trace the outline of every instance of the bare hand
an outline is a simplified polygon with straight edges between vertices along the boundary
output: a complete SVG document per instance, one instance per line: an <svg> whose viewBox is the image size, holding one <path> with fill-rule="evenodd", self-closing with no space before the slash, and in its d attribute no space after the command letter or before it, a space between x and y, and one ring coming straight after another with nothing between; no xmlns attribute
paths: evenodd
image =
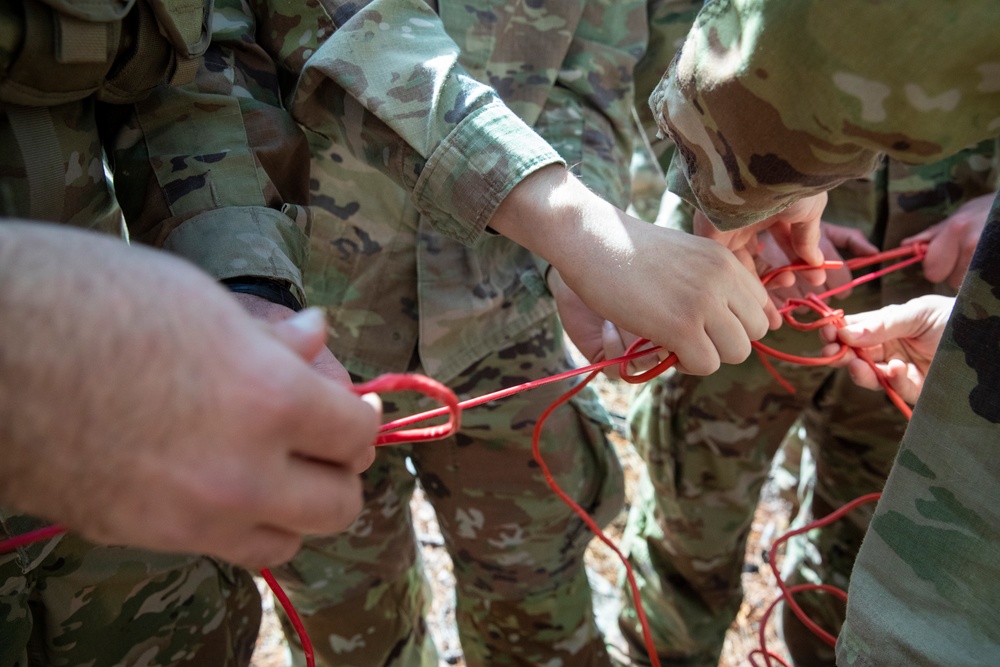
<svg viewBox="0 0 1000 667"><path fill-rule="evenodd" d="M598 315L679 355L678 369L701 376L716 371L721 363L740 363L751 353L750 341L764 336L770 323L763 307L771 304L757 276L742 266L731 252L711 241L689 234L652 225L631 217L594 194L561 167L545 167L518 184L501 205L489 224L496 230L551 262L568 286Z"/></svg>
<svg viewBox="0 0 1000 667"><path fill-rule="evenodd" d="M819 246L821 217L827 201L827 194L823 192L797 201L783 211L755 224L731 231L719 231L704 213L696 211L694 218L694 231L696 235L715 240L731 250L750 271L755 270L754 257L757 253L759 232L768 231L791 262L803 261L811 266L820 266L825 258ZM819 285L826 280L822 269L800 271L800 276L809 283Z"/></svg>
<svg viewBox="0 0 1000 667"><path fill-rule="evenodd" d="M556 302L563 328L573 344L590 363L595 363L609 359L615 359L624 355L628 346L638 339L634 334L621 331L612 323L596 314L565 284L556 268L550 268L547 275L547 284ZM632 366L639 370L646 370L656 363L657 357L664 358L670 354L662 350L634 361ZM618 365L603 368L603 373L613 379L620 379Z"/></svg>
<svg viewBox="0 0 1000 667"><path fill-rule="evenodd" d="M830 344L823 351L823 355L833 355L839 348L838 341L864 350L886 376L890 385L907 403L914 404L918 398L927 371L940 341L954 302L953 298L935 295L926 295L899 305L891 305L878 310L846 317L846 327L838 329L832 326L824 327L821 331L822 338ZM847 366L853 381L860 386L870 389L879 389L880 385L871 367L850 351L834 366Z"/></svg>
<svg viewBox="0 0 1000 667"><path fill-rule="evenodd" d="M825 260L832 261L844 261L844 254L854 257L874 255L879 249L868 241L860 230L825 222L821 224L819 246ZM783 308L788 299L793 298L801 299L811 293L821 293L839 288L849 283L853 277L849 268L842 266L839 268L826 270L825 282L817 285L805 281L796 274L794 283L789 286L770 289L772 296L779 309ZM763 259L771 269L791 263L769 231L760 235L762 243L758 263ZM850 295L851 289L836 293L835 298L843 299Z"/></svg>
<svg viewBox="0 0 1000 667"><path fill-rule="evenodd" d="M949 217L917 234L901 241L901 245L907 245L918 242L929 242L923 265L925 277L932 283L946 282L948 286L956 290L960 287L993 204L995 194L988 194L968 201Z"/></svg>
<svg viewBox="0 0 1000 667"><path fill-rule="evenodd" d="M288 561L298 549L303 534L334 533L347 527L363 506L359 473L370 465L380 412L344 386L319 375L309 364L325 343L325 324L316 311L303 312L294 320L269 325L251 318L223 288L182 260L95 234L46 225L3 223L0 228L0 339L10 354L0 356L0 424L6 425L1 443L5 462L0 468L0 503L60 523L94 541L175 552L206 553L252 568Z"/></svg>

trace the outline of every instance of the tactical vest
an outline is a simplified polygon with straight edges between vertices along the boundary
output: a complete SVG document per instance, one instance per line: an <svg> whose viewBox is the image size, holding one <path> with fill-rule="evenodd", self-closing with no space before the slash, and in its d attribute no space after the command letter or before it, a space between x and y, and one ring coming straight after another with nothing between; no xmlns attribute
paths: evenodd
<svg viewBox="0 0 1000 667"><path fill-rule="evenodd" d="M213 0L0 0L6 17L20 17L20 25L3 25L6 36L13 35L17 44L6 67L0 66L0 102L31 107L56 105L83 99L92 95L105 103L128 103L141 99L159 84L183 84L192 80L210 39L210 23Z"/></svg>

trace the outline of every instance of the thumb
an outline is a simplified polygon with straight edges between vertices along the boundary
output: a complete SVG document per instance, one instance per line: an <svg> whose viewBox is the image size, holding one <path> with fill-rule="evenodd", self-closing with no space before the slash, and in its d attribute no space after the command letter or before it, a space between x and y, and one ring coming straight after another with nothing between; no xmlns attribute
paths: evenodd
<svg viewBox="0 0 1000 667"><path fill-rule="evenodd" d="M325 347L327 335L325 317L323 311L318 308L311 307L301 311L286 319L270 325L273 335L305 361L310 363Z"/></svg>
<svg viewBox="0 0 1000 667"><path fill-rule="evenodd" d="M917 337L926 325L920 318L916 318L904 308L898 305L891 305L874 312L865 314L863 320L858 322L849 321L839 332L839 337L843 342L856 347L873 347L895 339Z"/></svg>

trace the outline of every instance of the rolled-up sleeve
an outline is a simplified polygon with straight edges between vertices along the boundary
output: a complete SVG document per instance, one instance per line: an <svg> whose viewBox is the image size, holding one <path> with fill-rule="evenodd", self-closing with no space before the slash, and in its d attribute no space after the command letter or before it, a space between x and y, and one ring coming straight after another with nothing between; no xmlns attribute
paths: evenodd
<svg viewBox="0 0 1000 667"><path fill-rule="evenodd" d="M256 41L256 21L239 1L217 0L213 17L212 42L192 84L160 88L150 97L136 104L111 149L117 191L133 238L181 254L217 279L248 275L271 278L288 283L300 300L304 299L300 269L307 251L309 150L303 131L282 107L278 72L275 62Z"/></svg>
<svg viewBox="0 0 1000 667"><path fill-rule="evenodd" d="M411 194L413 204L440 232L467 244L476 241L507 192L533 171L548 164L565 164L556 151L502 102L493 89L470 76L459 63L459 48L447 33L438 16L427 4L413 0L375 0L364 4L326 0L321 3L302 3L291 16L283 2L259 2L259 10L273 28L270 46L295 84L286 96L286 104L298 122L387 174Z"/></svg>

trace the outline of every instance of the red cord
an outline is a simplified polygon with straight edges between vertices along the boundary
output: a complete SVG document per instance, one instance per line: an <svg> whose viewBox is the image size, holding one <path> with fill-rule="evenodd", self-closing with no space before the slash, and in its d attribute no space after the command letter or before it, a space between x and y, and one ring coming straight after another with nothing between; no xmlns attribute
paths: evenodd
<svg viewBox="0 0 1000 667"><path fill-rule="evenodd" d="M295 629L302 647L307 667L315 667L315 660L314 649L305 627L292 603L269 569L265 568L260 570L261 575L267 583Z"/></svg>
<svg viewBox="0 0 1000 667"><path fill-rule="evenodd" d="M760 647L751 651L748 656L751 665L758 667L755 655L764 655L766 665L770 667L772 659L778 661L782 667L791 667L781 657L769 651L766 647L766 625L774 609L784 598L779 595L768 607L762 616L758 631ZM830 585L822 584L803 584L788 588L787 593L793 594L809 590L816 590L828 592L846 602L846 594L843 590Z"/></svg>
<svg viewBox="0 0 1000 667"><path fill-rule="evenodd" d="M766 648L765 626L773 608L783 600L798 619L815 635L831 647L836 645L836 637L822 628L806 615L793 597L794 593L810 590L819 590L831 593L846 602L847 594L841 589L823 584L806 584L788 587L782 578L778 569L776 554L779 547L792 537L829 524L841 518L846 514L862 504L878 501L881 493L871 493L855 499L826 516L809 523L802 527L787 532L774 541L770 549L769 565L775 577L777 585L781 593L771 604L762 619L759 631L760 647L754 650L751 655L760 654L764 656L766 664L770 667L770 659L776 659L786 667L786 663Z"/></svg>
<svg viewBox="0 0 1000 667"><path fill-rule="evenodd" d="M379 430L380 434L375 442L376 446L396 444L407 442L423 442L441 439L455 433L459 427L462 409L455 394L449 388L437 381L421 375L409 374L387 374L353 387L353 392L358 395L412 390L422 393L443 403L444 407L433 412L439 414L446 414L450 417L447 423L439 425L399 431L395 430L406 424L395 422L382 425Z"/></svg>
<svg viewBox="0 0 1000 667"><path fill-rule="evenodd" d="M660 667L659 658L652 640L652 634L645 611L641 602L639 589L632 569L627 558L586 511L562 490L551 473L541 454L540 447L541 432L545 421L553 411L579 392L598 374L600 370L594 370L583 380L552 403L541 415L535 425L532 437L532 450L534 459L538 464L548 485L553 491L587 526L596 537L614 552L623 564L627 578L635 603L637 614L639 618L646 647L652 667Z"/></svg>
<svg viewBox="0 0 1000 667"><path fill-rule="evenodd" d="M461 410L480 405L527 390L587 373L587 377L549 406L540 417L533 431L532 453L552 491L575 512L594 534L618 556L624 566L642 628L645 646L654 667L660 665L634 574L627 559L586 512L559 487L541 456L540 447L541 428L548 416L590 382L600 370L617 364L623 381L639 384L653 378L677 363L678 359L673 353L648 370L634 375L628 373L629 362L660 350L661 346L643 347L651 341L640 338L619 358L599 362L460 402L452 391L440 383L424 376L409 374L387 374L353 387L356 394L415 390L443 403L443 407L383 424L376 445L437 440L454 433L459 427ZM833 269L845 266L852 269L911 255L909 259L857 278L843 286L803 299L789 300L780 311L789 325L802 330L814 329L828 323L843 325L843 312L830 307L821 300L923 259L928 244L922 243L843 262L826 261L821 268ZM752 656L761 653L769 666L771 658L788 667L783 660L767 651L764 636L764 626L774 606L784 598L799 619L827 643L835 643L835 638L806 617L791 595L801 590L823 590L847 597L840 589L824 585L805 585L788 588L780 578L772 556L771 565L782 593L767 610L761 624L761 648L751 653L751 662L756 665ZM298 633L309 667L314 667L314 650L301 620L287 596L268 569L259 571L270 587ZM761 359L784 387L795 390L775 372L765 355L805 365L823 365L839 359L847 352L847 346L843 345L837 354L829 357L802 357L781 352L754 341L754 345ZM0 541L0 554L65 532L62 526L54 525ZM877 498L879 494L870 494L849 503L825 518L782 536L772 545L772 551L790 537L831 522L860 504ZM872 367L886 392L897 406L909 417L909 409L863 350L855 349L855 353ZM811 307L822 316L816 322L800 323L790 313L801 306ZM801 263L778 268L761 277L765 285L779 273L817 268ZM450 417L445 424L405 430L397 430L417 422L444 415Z"/></svg>
<svg viewBox="0 0 1000 667"><path fill-rule="evenodd" d="M568 370L555 375L542 378L459 402L458 407L463 410L485 404L497 400L528 390L581 375L646 356L656 348L630 353L618 358L596 362L582 367ZM442 407L395 420L381 426L381 430L389 430L404 427L428 419L440 416L448 413L448 407Z"/></svg>
<svg viewBox="0 0 1000 667"><path fill-rule="evenodd" d="M59 525L51 525L19 535L11 537L0 542L0 554L9 552L32 543L41 541L53 538L67 531L67 529Z"/></svg>
<svg viewBox="0 0 1000 667"><path fill-rule="evenodd" d="M778 572L775 554L780 546L792 537L829 524L861 504L876 501L881 495L874 492L856 499L825 517L783 535L771 545L769 563L781 593L769 606L762 618L759 629L759 647L751 652L748 657L752 667L758 667L756 655L763 656L767 667L772 667L772 660L776 660L782 667L791 667L782 659L766 648L766 625L776 604L784 601L800 622L815 635L830 646L835 646L836 638L809 618L794 599L794 594L808 590L828 592L846 602L848 593L836 587L824 584L806 584L788 587ZM800 330L814 329L827 324L843 326L843 311L833 309L824 303L823 299L922 260L926 253L927 243L919 243L866 257L856 258L843 263L849 268L855 269L892 259L909 258L852 280L844 286L816 295L811 295L805 300L789 300L780 311L788 324ZM887 379L867 353L862 348L853 348L856 355L871 367L890 400L909 420L913 411L890 385ZM797 363L812 363L811 359L783 354L754 341L754 345L768 370L785 386L790 387L767 360L765 354ZM799 323L790 313L801 306L810 307L821 316L815 323ZM779 268L761 278L765 285L780 272L809 267L802 264ZM840 358L846 353L848 346L842 344L836 358ZM821 363L834 358L814 358Z"/></svg>

